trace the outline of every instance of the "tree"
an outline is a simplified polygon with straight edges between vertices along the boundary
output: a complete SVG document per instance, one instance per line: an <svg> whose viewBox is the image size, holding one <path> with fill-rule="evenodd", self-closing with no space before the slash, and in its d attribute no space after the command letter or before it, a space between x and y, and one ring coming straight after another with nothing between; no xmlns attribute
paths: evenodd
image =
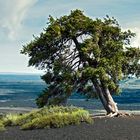
<svg viewBox="0 0 140 140"><path fill-rule="evenodd" d="M140 49L138 48L130 47L131 38L136 35L129 30L127 31L123 31L115 18L111 18L107 16L103 19L96 19L94 20L84 15L82 11L78 10L73 10L68 16L66 15L59 18L55 19L50 15L48 25L42 32L39 37L35 37L33 41L23 47L22 53L29 56L29 66L34 66L40 69L44 69L47 73L41 78L47 83L47 87L37 100L37 104L41 107L47 104L58 104L65 101L74 92L85 94L87 98L99 97L106 111L109 116L114 116L119 114L117 105L114 101L112 97L113 94L117 94L120 92L119 87L119 81L131 75L135 75L138 77L140 74Z"/></svg>

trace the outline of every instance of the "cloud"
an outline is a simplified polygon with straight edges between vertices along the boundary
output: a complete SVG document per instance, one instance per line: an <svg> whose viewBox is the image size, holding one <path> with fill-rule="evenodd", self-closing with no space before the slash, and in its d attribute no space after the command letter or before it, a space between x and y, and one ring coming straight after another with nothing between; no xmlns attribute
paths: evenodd
<svg viewBox="0 0 140 140"><path fill-rule="evenodd" d="M131 28L131 31L135 33L136 33L136 35L132 41L131 45L135 47L140 47L140 28L138 27L133 27L135 28Z"/></svg>
<svg viewBox="0 0 140 140"><path fill-rule="evenodd" d="M10 38L8 39L14 40L18 37L18 33L22 26L22 22L26 16L27 13L31 6L32 6L38 1L36 0L11 0L13 1L9 0L3 0L5 1L0 1L0 29Z"/></svg>
<svg viewBox="0 0 140 140"><path fill-rule="evenodd" d="M135 47L140 47L140 28L137 24L133 23L133 27L131 24L131 26L127 26L127 28L122 28L124 32L125 31L130 30L132 32L136 34L136 36L131 39L130 46Z"/></svg>

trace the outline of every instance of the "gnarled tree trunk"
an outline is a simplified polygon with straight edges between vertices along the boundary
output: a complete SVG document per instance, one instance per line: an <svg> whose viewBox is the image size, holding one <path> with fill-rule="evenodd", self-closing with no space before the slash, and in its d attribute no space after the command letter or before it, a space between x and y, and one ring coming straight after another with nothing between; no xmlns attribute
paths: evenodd
<svg viewBox="0 0 140 140"><path fill-rule="evenodd" d="M110 109L110 113L108 113L108 116L112 117L118 115L118 110L117 103L115 103L115 101L113 99L111 94L110 93L109 89L106 87L104 90L104 95L106 99L108 108Z"/></svg>
<svg viewBox="0 0 140 140"><path fill-rule="evenodd" d="M94 86L96 91L97 91L97 93L103 105L105 110L106 110L108 116L111 117L119 115L118 114L118 109L117 105L114 101L112 97L108 88L106 87L102 87L100 83L99 85L99 81L92 80Z"/></svg>

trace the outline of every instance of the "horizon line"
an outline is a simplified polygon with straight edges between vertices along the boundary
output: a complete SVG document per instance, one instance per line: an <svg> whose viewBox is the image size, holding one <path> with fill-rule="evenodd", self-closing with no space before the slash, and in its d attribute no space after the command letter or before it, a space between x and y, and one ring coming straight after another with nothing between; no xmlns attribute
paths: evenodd
<svg viewBox="0 0 140 140"><path fill-rule="evenodd" d="M43 73L33 72L0 72L0 74L10 74L23 75L27 75L25 74L30 75L42 75L44 73L42 72Z"/></svg>

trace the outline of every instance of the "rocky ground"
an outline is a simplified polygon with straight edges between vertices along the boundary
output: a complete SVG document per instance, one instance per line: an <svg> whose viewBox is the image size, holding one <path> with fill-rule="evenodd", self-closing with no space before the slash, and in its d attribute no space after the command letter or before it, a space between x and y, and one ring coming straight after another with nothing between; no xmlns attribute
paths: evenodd
<svg viewBox="0 0 140 140"><path fill-rule="evenodd" d="M52 129L48 129L30 130L24 131L19 129L18 127L8 127L6 131L2 132L0 132L0 140L140 140L140 116L138 115L136 116L127 117L109 118L95 118L94 120L94 124L86 124L84 123L77 126L67 126L62 128Z"/></svg>

